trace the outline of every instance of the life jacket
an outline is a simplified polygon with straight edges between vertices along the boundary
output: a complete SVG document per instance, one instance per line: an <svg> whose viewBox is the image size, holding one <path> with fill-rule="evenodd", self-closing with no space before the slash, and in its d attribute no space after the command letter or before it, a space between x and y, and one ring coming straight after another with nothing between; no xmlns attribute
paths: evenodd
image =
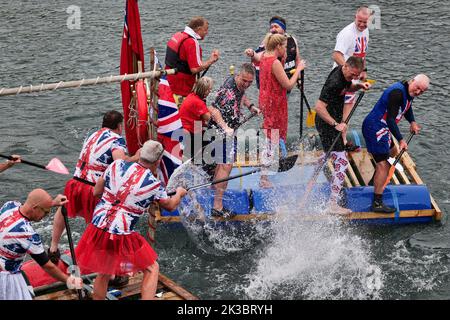
<svg viewBox="0 0 450 320"><path fill-rule="evenodd" d="M187 61L180 58L180 50L184 42L188 39L193 37L188 34L184 32L179 32L174 34L167 44L166 54L165 61L166 67L173 68L177 68L177 71L183 73L187 74L192 75Z"/></svg>
<svg viewBox="0 0 450 320"><path fill-rule="evenodd" d="M288 36L287 41L287 50L286 54L287 54L286 60L284 65L284 69L289 79L293 75L289 72L294 69L295 69L297 53L297 46L295 41L293 37L292 36Z"/></svg>

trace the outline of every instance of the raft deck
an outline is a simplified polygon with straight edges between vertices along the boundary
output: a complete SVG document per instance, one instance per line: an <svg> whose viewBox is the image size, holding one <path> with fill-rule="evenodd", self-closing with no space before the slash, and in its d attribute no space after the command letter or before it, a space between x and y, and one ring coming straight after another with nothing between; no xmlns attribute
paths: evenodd
<svg viewBox="0 0 450 320"><path fill-rule="evenodd" d="M198 300L198 298L178 285L167 277L159 273L159 275L156 300ZM79 300L78 295L76 291L67 289L64 284L58 283L39 287L34 289L36 296L33 300ZM143 277L143 273L139 272L134 276L130 278L128 284L122 287L115 288L122 293L117 298L118 300L135 299L139 299ZM88 299L92 298L90 293L88 293ZM95 275L90 275L91 279L95 277Z"/></svg>
<svg viewBox="0 0 450 320"><path fill-rule="evenodd" d="M398 209L396 213L390 214L381 214L368 211L362 212L354 212L341 218L350 222L364 223L389 224L420 223L426 223L434 221L441 221L443 214L433 197L429 194L431 205L428 209L406 210L402 210ZM349 153L350 164L346 172L344 189L349 190L363 187L372 188L367 185L374 174L376 163L366 148L361 148L361 151ZM400 161L404 169L403 172L396 170L390 184L386 190L393 189L397 186L408 186L415 185L425 187L423 182L416 170L416 165L409 154L406 151ZM308 181L308 176L304 174L305 170L311 172L316 165L323 151L318 150L316 151L304 151L300 152L296 164L297 169L294 168L284 176L282 175L287 173L278 174L279 176L289 180L293 176L297 176L297 182L303 180L302 182ZM239 214L231 220L234 221L257 221L277 218L272 212L255 212L253 211L246 214ZM244 170L259 166L258 159L250 161L248 154L239 154L236 162L234 165L234 174L243 172ZM257 177L247 176L243 185L242 179L229 182L228 189L241 189L258 188L254 181ZM156 211L155 222L166 223L181 222L180 216L176 214L169 214ZM333 169L331 159L325 169L325 175L328 177ZM322 173L318 180L318 183L323 182L325 178ZM224 220L220 218L213 218L217 220ZM295 184L291 181L289 183Z"/></svg>

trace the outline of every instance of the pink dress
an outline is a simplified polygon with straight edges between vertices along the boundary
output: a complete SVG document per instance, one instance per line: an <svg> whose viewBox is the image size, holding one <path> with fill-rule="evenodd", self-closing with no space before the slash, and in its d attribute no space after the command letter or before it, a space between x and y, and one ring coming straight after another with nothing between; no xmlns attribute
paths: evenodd
<svg viewBox="0 0 450 320"><path fill-rule="evenodd" d="M262 112L264 120L263 123L263 129L279 129L279 137L285 141L286 141L288 120L287 99L287 90L283 88L276 78L272 73L272 65L277 58L274 56L266 56L264 53L260 62L260 82L259 105ZM266 132L268 137L270 140L270 130Z"/></svg>

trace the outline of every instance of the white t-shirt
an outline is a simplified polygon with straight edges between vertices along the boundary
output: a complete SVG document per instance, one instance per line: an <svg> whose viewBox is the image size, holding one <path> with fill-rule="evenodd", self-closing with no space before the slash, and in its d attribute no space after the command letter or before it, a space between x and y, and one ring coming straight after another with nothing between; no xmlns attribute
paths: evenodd
<svg viewBox="0 0 450 320"><path fill-rule="evenodd" d="M358 30L354 22L353 22L340 31L336 38L336 45L333 51L339 51L344 55L344 59L347 60L351 56L356 56L361 57L365 59L368 48L369 36L369 29L367 28L362 32ZM336 61L332 67L335 68L337 65Z"/></svg>

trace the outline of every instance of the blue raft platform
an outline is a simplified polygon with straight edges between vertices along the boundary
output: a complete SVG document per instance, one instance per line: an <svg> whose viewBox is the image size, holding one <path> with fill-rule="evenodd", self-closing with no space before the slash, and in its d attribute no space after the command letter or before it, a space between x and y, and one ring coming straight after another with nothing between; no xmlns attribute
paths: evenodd
<svg viewBox="0 0 450 320"><path fill-rule="evenodd" d="M420 178L415 169L415 165L409 155L405 152L400 162L403 167L403 171L396 170L395 175L386 189L384 195L385 203L398 209L394 214L379 214L369 211L373 197L373 187L367 185L374 173L375 163L364 147L360 152L349 153L349 159L351 164L346 172L344 194L344 204L354 212L341 218L353 223L376 224L397 224L428 223L442 220L442 213L431 195L429 190ZM260 177L259 173L230 181L223 199L224 207L238 214L231 220L240 221L254 221L272 219L280 212L288 214L299 211L298 203L304 193L306 185L312 175L318 159L322 151L301 153L295 166L289 171L275 174L268 177L275 187L261 190L258 184ZM325 171L320 175L309 200L313 208L303 208L302 212L306 211L312 217L319 217L317 208L324 205L330 196L330 189L327 177L332 169L330 161ZM197 201L205 215L209 217L213 202L214 192L210 187L194 191ZM180 222L180 216L178 211L170 212L156 212L156 222ZM246 172L255 168L256 164L240 158L233 169L232 175ZM190 201L187 197L182 201Z"/></svg>

